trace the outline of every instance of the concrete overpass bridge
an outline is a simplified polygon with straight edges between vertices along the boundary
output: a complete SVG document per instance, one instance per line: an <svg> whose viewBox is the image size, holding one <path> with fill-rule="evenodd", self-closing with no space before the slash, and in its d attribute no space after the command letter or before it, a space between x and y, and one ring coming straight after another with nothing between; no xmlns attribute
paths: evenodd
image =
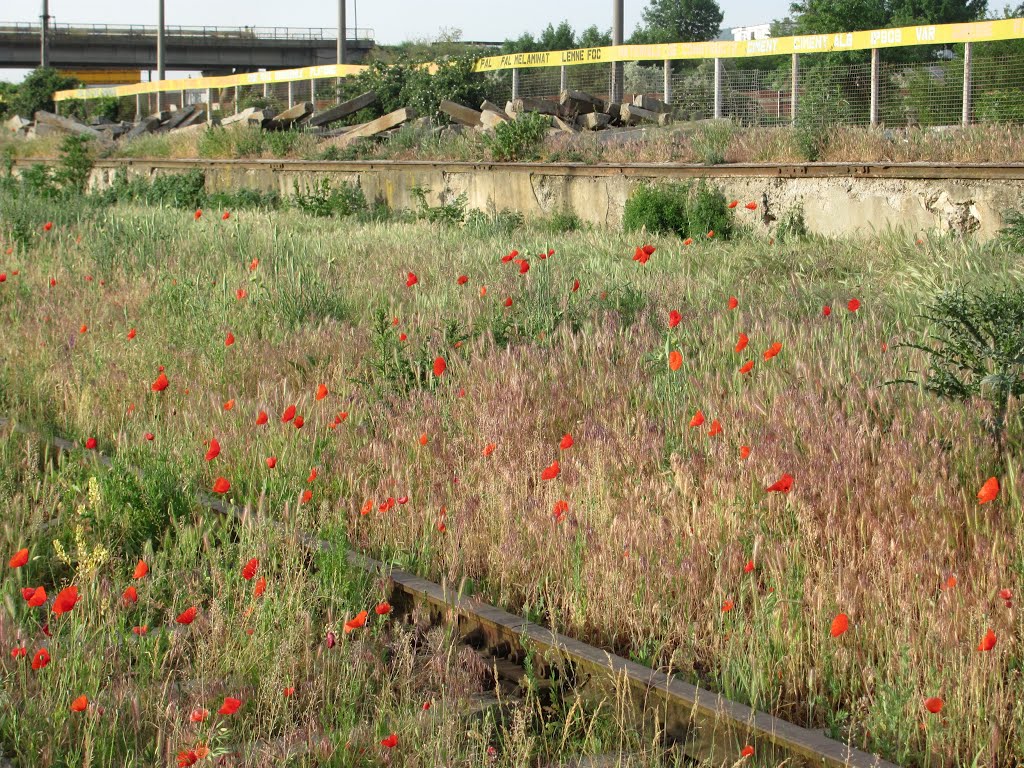
<svg viewBox="0 0 1024 768"><path fill-rule="evenodd" d="M165 26L166 66L167 70L198 71L212 75L268 69L285 69L336 63L336 28ZM104 69L156 70L156 26L130 25L75 25L51 23L48 27L48 47L51 67L73 70ZM0 22L0 68L30 69L38 66L40 57L40 28L38 24ZM360 63L374 44L372 29L349 29L346 36L347 63Z"/></svg>

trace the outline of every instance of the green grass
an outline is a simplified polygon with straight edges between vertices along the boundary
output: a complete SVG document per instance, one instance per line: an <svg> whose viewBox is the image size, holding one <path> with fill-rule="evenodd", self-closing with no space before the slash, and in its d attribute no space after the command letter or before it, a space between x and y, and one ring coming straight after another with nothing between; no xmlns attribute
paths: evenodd
<svg viewBox="0 0 1024 768"><path fill-rule="evenodd" d="M790 239L774 243L739 231L730 242L651 236L656 250L646 265L633 260L638 235L527 224L487 227L309 217L296 210L239 212L226 221L176 209L85 206L5 197L0 239L15 248L0 270L20 273L0 286L1 409L117 453L157 472L149 489L121 481L103 492L134 513L106 545L122 553L151 547L176 582L153 615L166 621L177 595L244 611L236 567L255 548L313 605L285 602L264 625L267 649L221 641L234 613L174 662L178 674L253 681L257 668L289 668L277 642L307 647L356 600L333 607L315 572L270 528L230 533L181 504L222 475L233 483L229 499L261 503L272 520L333 537L451 584L467 577L480 597L652 665L668 665L687 679L909 765L1011 764L1024 758L1024 715L1019 706L1019 624L996 592L1021 588L1024 565L1012 543L1022 539L1019 403L1010 418L1007 460L1001 464L983 426L984 405L940 402L920 388L885 384L926 367L922 354L897 345L926 337L921 307L950 284L1021 284L1020 258L1006 246L890 232L869 240ZM359 682L333 665L309 707L364 735L369 710L335 689L382 690L389 706L404 676L380 671ZM531 765L561 751L509 723L499 760L512 766L511 743ZM25 535L44 549L52 535L30 524L28 504L3 525L8 550ZM258 741L284 721L256 715L238 736ZM981 508L974 495L991 474L1004 486L999 499ZM839 611L850 615L851 631L835 640L828 628ZM103 582L117 595L131 563L125 560ZM42 733L43 705L15 718ZM788 495L765 492L784 472L796 478ZM452 745L462 764L476 764L471 740ZM999 636L992 653L974 650L988 626ZM946 700L941 717L925 712L922 701L937 694ZM301 632L283 632L280 616L299 611ZM149 390L161 364L172 384L161 394ZM301 430L279 418L290 403L305 420ZM215 436L224 450L206 463L206 442ZM562 473L548 482L539 475L556 458ZM530 270L500 260L514 248ZM563 498L570 508L556 524L551 508ZM448 362L440 378L430 370L437 355ZM740 331L751 339L746 351L733 351ZM707 417L703 428L687 427L698 409ZM85 681L111 673L97 661ZM783 351L768 361L761 354L775 341ZM400 764L432 764L421 751ZM678 371L667 367L672 350L683 355ZM669 329L669 310L681 312L681 324ZM208 562L229 576L204 575ZM724 432L707 435L713 418ZM576 445L558 449L567 432Z"/></svg>

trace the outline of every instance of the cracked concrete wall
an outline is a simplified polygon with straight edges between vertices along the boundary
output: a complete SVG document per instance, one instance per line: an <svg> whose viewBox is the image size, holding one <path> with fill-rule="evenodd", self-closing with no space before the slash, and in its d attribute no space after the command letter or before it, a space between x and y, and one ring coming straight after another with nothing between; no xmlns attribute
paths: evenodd
<svg viewBox="0 0 1024 768"><path fill-rule="evenodd" d="M938 232L992 238L1003 225L1002 214L1018 208L1024 192L1024 180L923 180L838 177L834 178L714 177L712 170L707 180L721 189L728 198L759 202L759 210L746 219L769 233L790 209L801 209L809 232L825 235L857 235L898 227L913 233ZM585 169L562 173L522 169L455 169L432 166L383 166L369 170L329 170L301 171L284 164L262 168L220 165L206 169L207 187L212 191L244 187L292 195L296 182L304 190L319 178L359 185L370 202L380 201L395 209L413 209L417 205L410 191L416 186L426 189L429 205L440 205L466 194L469 208L487 211L517 210L527 217L546 216L570 210L586 222L613 227L620 226L625 204L632 190L646 179L622 175L587 175ZM129 167L129 174L155 175L179 170L154 167L136 159ZM93 171L92 186L103 187L113 182L114 167L98 167Z"/></svg>

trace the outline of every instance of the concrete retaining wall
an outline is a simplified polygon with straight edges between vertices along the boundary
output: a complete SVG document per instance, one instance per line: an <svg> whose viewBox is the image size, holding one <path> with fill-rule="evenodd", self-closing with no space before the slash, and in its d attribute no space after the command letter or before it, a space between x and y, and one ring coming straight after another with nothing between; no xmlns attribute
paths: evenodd
<svg viewBox="0 0 1024 768"><path fill-rule="evenodd" d="M94 169L92 183L98 189L110 184L118 168L146 176L203 168L209 191L249 188L291 195L296 184L303 190L320 178L359 185L369 201L380 200L396 210L416 207L411 191L416 186L428 189L428 201L433 205L467 194L469 207L484 210L516 210L531 218L570 210L587 222L614 227L620 226L626 200L637 185L658 180L703 178L720 187L728 198L757 202L760 208L748 218L770 232L789 209L801 208L809 231L826 235L866 234L896 226L915 233L934 231L992 237L1001 227L1003 214L1020 208L1024 193L1024 166L833 165L829 164L719 166L715 167L654 165L587 166L572 164L482 164L415 161L393 162L103 160Z"/></svg>

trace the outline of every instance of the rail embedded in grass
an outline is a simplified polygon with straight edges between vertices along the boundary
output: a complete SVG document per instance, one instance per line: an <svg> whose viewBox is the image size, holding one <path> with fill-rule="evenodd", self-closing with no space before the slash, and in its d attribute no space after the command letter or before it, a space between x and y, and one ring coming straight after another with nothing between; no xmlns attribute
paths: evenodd
<svg viewBox="0 0 1024 768"><path fill-rule="evenodd" d="M433 622L456 623L459 635L491 651L512 648L524 653L539 651L545 666L558 669L577 681L584 679L586 692L598 699L621 684L629 693L634 714L646 723L654 720L663 730L663 735L692 759L717 763L734 760L742 746L752 745L757 756L791 764L837 768L896 768L894 764L810 730L680 680L668 672L652 669L572 638L485 603L350 549L345 556L350 565L388 580L393 605L408 612L416 605L429 611ZM0 415L0 429L14 429L49 444L59 452L71 452L81 446L64 438L42 436ZM198 492L197 503L221 514L239 514L239 509ZM328 550L331 544L306 533L300 537L304 545ZM112 458L96 450L90 454L105 467L113 466ZM247 504L240 512L245 515L251 510Z"/></svg>

